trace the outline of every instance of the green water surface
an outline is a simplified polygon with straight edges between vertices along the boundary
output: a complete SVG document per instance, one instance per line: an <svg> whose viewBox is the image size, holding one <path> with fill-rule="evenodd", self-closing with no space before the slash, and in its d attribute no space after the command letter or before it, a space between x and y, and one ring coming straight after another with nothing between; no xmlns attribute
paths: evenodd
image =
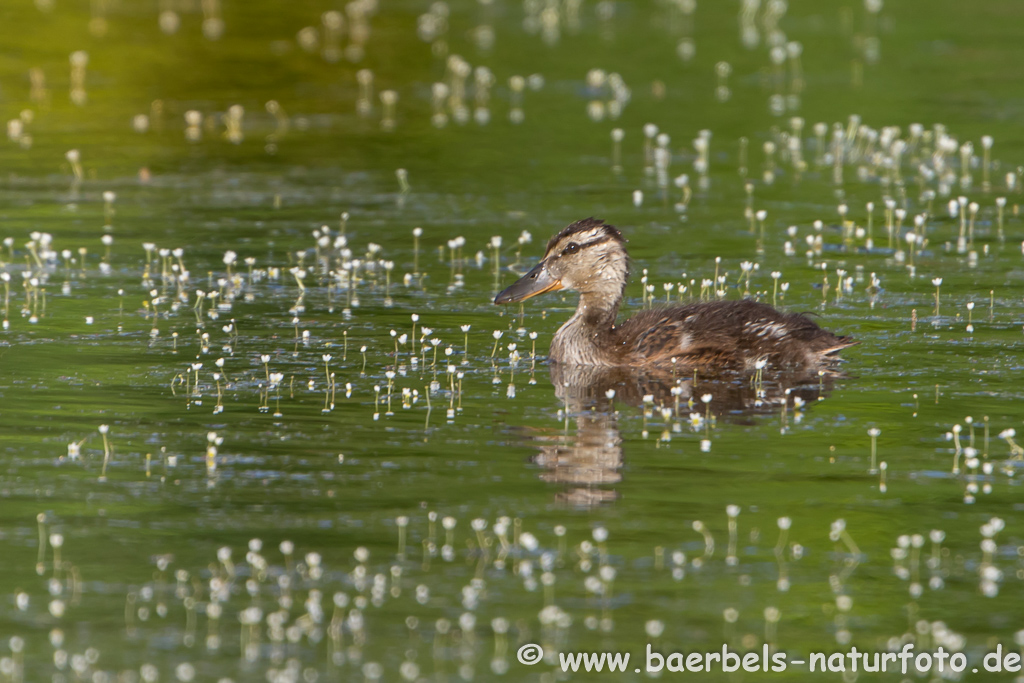
<svg viewBox="0 0 1024 683"><path fill-rule="evenodd" d="M1015 435L1022 422L1022 182L1024 9L1018 2L588 2L262 1L65 2L15 0L3 9L0 108L8 132L0 156L0 272L8 275L0 368L0 681L398 681L644 679L644 652L773 651L804 661L814 652L946 649L966 654L969 666L952 680L1013 680L1013 673L972 673L989 650L1024 647L1024 521ZM552 232L590 215L622 229L633 261L624 313L655 302L751 297L815 315L822 327L857 338L837 376L681 377L682 395L655 380L554 376L544 360L552 334L576 306L571 292L501 309L490 301L538 258ZM778 673L665 673L719 680L933 680L926 674L809 674L805 663ZM558 652L631 652L627 673L562 673ZM645 123L668 135L670 165L660 181ZM546 659L528 667L515 656L524 643L541 644ZM922 240L909 252L905 235L923 213ZM947 206L965 196L963 231ZM907 216L887 228L886 199ZM693 142L709 135L706 168ZM456 101L460 69L468 69L463 102ZM724 274L720 295L700 283Z"/></svg>

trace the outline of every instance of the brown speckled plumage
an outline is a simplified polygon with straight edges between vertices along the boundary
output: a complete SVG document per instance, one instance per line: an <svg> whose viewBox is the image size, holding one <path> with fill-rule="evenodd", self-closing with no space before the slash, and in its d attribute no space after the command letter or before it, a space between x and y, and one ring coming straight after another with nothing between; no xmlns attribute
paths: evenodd
<svg viewBox="0 0 1024 683"><path fill-rule="evenodd" d="M559 363L602 366L627 366L640 367L673 364L684 366L741 369L751 369L760 358L773 366L810 366L829 361L837 351L857 343L849 338L828 332L804 315L780 312L770 306L750 300L717 301L643 311L617 326L615 322L628 276L628 259L621 232L593 218L575 222L550 239L542 262L495 298L495 304L520 301L548 290L569 289L581 292L577 312L554 334L549 359Z"/></svg>

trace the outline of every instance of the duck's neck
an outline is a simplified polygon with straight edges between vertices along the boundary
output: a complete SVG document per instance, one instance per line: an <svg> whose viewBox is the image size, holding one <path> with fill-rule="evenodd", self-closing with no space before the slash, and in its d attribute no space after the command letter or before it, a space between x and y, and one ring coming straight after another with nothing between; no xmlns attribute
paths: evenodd
<svg viewBox="0 0 1024 683"><path fill-rule="evenodd" d="M582 292L576 312L556 333L552 342L550 356L555 362L580 365L615 365L612 355L616 350L613 338L614 326L622 296L621 288L616 292Z"/></svg>

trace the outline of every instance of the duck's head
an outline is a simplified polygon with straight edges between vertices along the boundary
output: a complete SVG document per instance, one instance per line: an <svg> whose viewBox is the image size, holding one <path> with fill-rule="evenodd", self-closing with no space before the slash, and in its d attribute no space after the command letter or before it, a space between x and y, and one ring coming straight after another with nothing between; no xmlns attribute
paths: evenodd
<svg viewBox="0 0 1024 683"><path fill-rule="evenodd" d="M500 304L519 302L545 292L563 289L602 295L612 299L620 298L628 275L628 258L624 245L625 241L620 232L600 219L589 218L572 223L549 240L543 259L520 279L497 295L494 302Z"/></svg>

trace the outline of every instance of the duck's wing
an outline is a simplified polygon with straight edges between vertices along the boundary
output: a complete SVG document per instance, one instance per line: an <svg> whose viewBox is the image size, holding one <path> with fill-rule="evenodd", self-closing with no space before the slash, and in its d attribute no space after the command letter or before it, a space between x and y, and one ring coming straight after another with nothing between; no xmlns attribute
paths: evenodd
<svg viewBox="0 0 1024 683"><path fill-rule="evenodd" d="M789 365L811 364L827 360L838 352L858 343L850 337L837 335L823 328L804 314L779 312L763 303L747 307L745 316L740 319L742 323L739 347L746 356L770 358L774 363Z"/></svg>
<svg viewBox="0 0 1024 683"><path fill-rule="evenodd" d="M680 347L680 339L684 332L684 326L683 321L669 316L659 316L645 329L637 325L637 333L633 338L630 346L634 355L647 360L661 357L674 351L678 354ZM636 320L641 316L636 316L628 322Z"/></svg>
<svg viewBox="0 0 1024 683"><path fill-rule="evenodd" d="M698 306L686 306L641 312L616 329L619 342L629 357L638 365L671 362L674 358L679 364L694 365L724 362L731 353L730 339L719 330L710 329L697 334L697 321L693 317L700 311Z"/></svg>
<svg viewBox="0 0 1024 683"><path fill-rule="evenodd" d="M779 365L804 364L820 360L856 343L848 337L838 336L820 328L812 319L800 314L780 312L765 304L748 300L710 302L642 312L619 326L615 332L622 350L638 364L669 362L674 358L679 363L687 364L746 365L760 358L766 358Z"/></svg>

